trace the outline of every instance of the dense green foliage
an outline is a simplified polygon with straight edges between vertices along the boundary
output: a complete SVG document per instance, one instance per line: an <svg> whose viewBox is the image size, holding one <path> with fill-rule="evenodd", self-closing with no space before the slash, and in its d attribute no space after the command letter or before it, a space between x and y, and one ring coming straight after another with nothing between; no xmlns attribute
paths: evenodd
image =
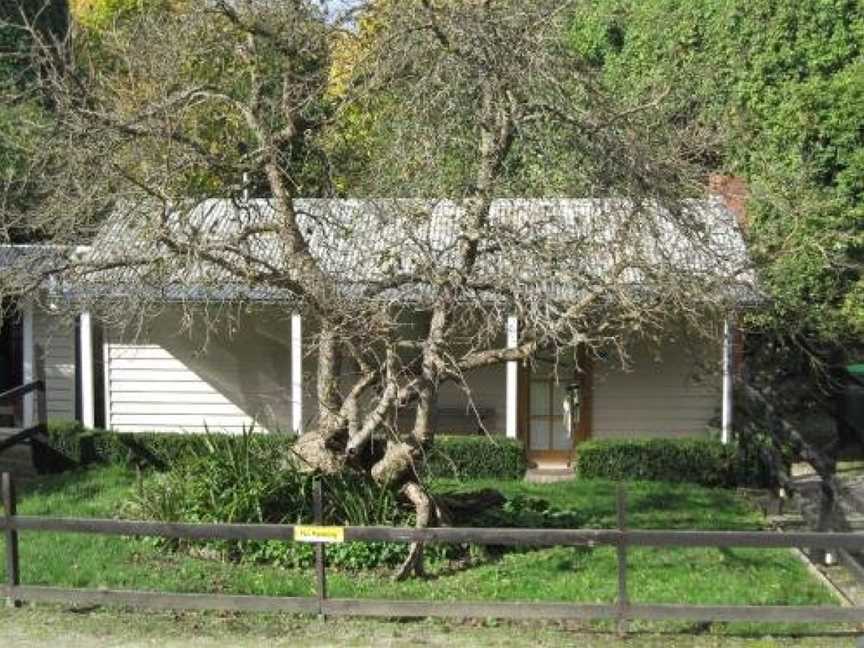
<svg viewBox="0 0 864 648"><path fill-rule="evenodd" d="M166 469L186 454L194 454L206 446L207 435L155 432L122 433L85 429L76 421L50 421L48 429L51 448L37 454L37 462L46 472L64 468L64 457L77 464L110 463L137 465ZM481 436L469 437L453 435L439 435L427 459L425 474L427 478L477 478L520 479L524 473L525 465L521 444L512 440ZM220 435L220 444L225 447L250 443L264 453L281 454L289 447L294 437L278 434L252 434L247 441L242 436Z"/></svg>
<svg viewBox="0 0 864 648"><path fill-rule="evenodd" d="M328 72L327 53L314 46L323 20L313 8L314 3L297 3L268 6L265 2L257 8L258 19L279 31L289 32L282 21L293 20L292 29L305 25L308 43L293 46L263 38L254 48L254 64L239 54L246 46L246 33L217 11L200 12L200 3L175 0L78 0L74 15L77 21L76 57L81 66L95 70L94 95L106 110L129 119L148 102L169 101L178 88L204 87L227 100L203 102L184 107L182 119L175 124L195 146L195 154L168 156L170 189L183 199L204 199L237 191L245 172L248 176L248 189L254 196L271 194L260 165L249 160L258 143L245 118L232 105L235 100L242 102L259 86L258 108L264 112L258 118L279 123L283 76L289 68L293 74L325 87ZM320 158L313 141L327 110L325 97L318 96L305 101L297 117L301 120L303 136L282 150L278 161L290 173L299 195L314 196L322 194ZM159 138L139 138L132 150L112 151L115 163L128 168L131 175L151 173L167 161ZM110 186L102 189L107 196L114 190Z"/></svg>
<svg viewBox="0 0 864 648"><path fill-rule="evenodd" d="M131 504L136 517L168 521L276 523L312 522L312 475L297 472L290 463L292 436L248 432L242 435L149 433L128 434L86 429L76 422L54 421L49 426L50 447L37 453L37 465L46 470L63 468L65 459L81 465L96 464L154 467L162 470L146 472ZM519 479L525 471L521 445L511 440L476 437L440 436L424 470L426 477ZM372 525L410 525L413 513L390 492L365 475L348 473L322 480L325 522L335 524ZM284 567L309 565L314 557L310 545L276 542L183 544L162 542L176 548L215 551L229 559L273 563ZM349 568L392 566L405 558L406 546L389 543L348 544L333 548L327 555L333 565ZM524 521L523 527L544 519L543 527L560 525L559 510L540 508L534 502L530 522ZM513 521L514 514L527 510L518 500L488 518L488 523ZM443 555L460 549L442 548L433 552Z"/></svg>
<svg viewBox="0 0 864 648"><path fill-rule="evenodd" d="M37 76L39 71L29 56L33 44L30 32L24 28L25 21L31 24L36 33L60 39L68 26L64 3L59 0L47 0L44 8L40 0L22 3L18 0L0 0L0 183L6 208L13 212L31 205L39 190L30 166L50 124L50 111L38 89ZM25 227L14 227L8 232L1 233L12 239L26 238Z"/></svg>
<svg viewBox="0 0 864 648"><path fill-rule="evenodd" d="M131 508L136 517L165 521L293 524L313 522L313 486L316 475L299 472L290 461L290 445L261 443L268 435L247 433L238 436L208 435L185 447L186 451L174 461L167 472L150 474L141 480ZM361 474L346 473L338 476L322 477L323 520L328 524L347 525L400 525L410 522L410 516L397 502L394 493ZM314 559L312 545L271 541L265 542L192 542L158 541L173 548L205 548L229 559L271 563L285 567L309 566ZM328 557L332 565L353 568L364 568L397 564L404 556L407 547L390 543L362 544L350 543L333 548Z"/></svg>
<svg viewBox="0 0 864 648"><path fill-rule="evenodd" d="M130 18L145 11L168 11L174 8L178 8L185 4L185 0L69 0L70 13L75 22L85 29L96 30L107 28L118 21Z"/></svg>
<svg viewBox="0 0 864 648"><path fill-rule="evenodd" d="M864 166L864 5L856 0L696 0L684 3L673 0L615 0L602 3L588 3L574 22L571 41L603 74L608 87L635 105L662 94L666 120L683 125L695 123L715 134L715 146L704 159L706 170L725 170L747 176L752 193L749 207L751 250L776 306L771 315L788 332L816 330L824 339L843 340L864 332Z"/></svg>
<svg viewBox="0 0 864 648"><path fill-rule="evenodd" d="M87 429L75 421L49 421L48 432L51 448L63 456L58 457L49 451L44 454L45 470L52 470L51 461L59 463L54 469L63 467L63 457L79 465L104 464L137 465L165 470L186 454L193 453L206 445L207 435L157 432L124 433ZM225 436L223 443L227 445L252 444L268 452L280 452L290 441L290 437L273 434L251 434L248 441L239 436Z"/></svg>
<svg viewBox="0 0 864 648"><path fill-rule="evenodd" d="M526 469L524 452L521 443L515 440L498 437L477 436L439 435L436 440L426 459L426 468L429 478L453 478L474 479L483 478L506 479L521 479Z"/></svg>
<svg viewBox="0 0 864 648"><path fill-rule="evenodd" d="M676 482L688 482L710 487L753 486L768 486L771 479L770 473L765 467L757 448L741 445L724 445L718 441L702 439L608 439L587 441L578 448L576 468L579 477L586 479L609 479L618 481L649 480Z"/></svg>

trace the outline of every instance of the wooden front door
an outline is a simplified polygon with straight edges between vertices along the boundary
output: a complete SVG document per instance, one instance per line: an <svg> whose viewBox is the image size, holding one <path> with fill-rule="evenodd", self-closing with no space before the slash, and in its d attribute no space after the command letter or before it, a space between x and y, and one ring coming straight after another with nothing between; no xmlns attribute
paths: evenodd
<svg viewBox="0 0 864 648"><path fill-rule="evenodd" d="M567 386L549 376L537 375L536 373L531 375L528 393L528 409L527 416L529 457L536 460L565 464L569 462L573 444L572 424L564 409L568 397Z"/></svg>
<svg viewBox="0 0 864 648"><path fill-rule="evenodd" d="M559 367L557 374L548 366L539 361L533 370L527 368L522 371L520 377L522 386L520 404L523 435L529 461L538 464L564 467L569 466L577 444L590 438L591 406L591 381L590 364L580 356L581 372Z"/></svg>

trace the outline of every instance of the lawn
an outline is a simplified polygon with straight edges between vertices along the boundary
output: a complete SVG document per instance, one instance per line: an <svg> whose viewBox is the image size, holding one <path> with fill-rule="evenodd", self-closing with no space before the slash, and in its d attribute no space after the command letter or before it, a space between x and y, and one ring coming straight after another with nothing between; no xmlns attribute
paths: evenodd
<svg viewBox="0 0 864 648"><path fill-rule="evenodd" d="M20 549L23 583L61 586L161 590L180 592L222 592L288 596L313 594L312 570L289 570L263 565L225 563L181 554L165 554L146 539L22 532ZM329 572L330 596L448 600L496 600L613 602L616 590L616 566L614 549L578 547L512 552L494 560L486 559L468 568L443 562L430 564L433 579L395 583L380 572ZM803 565L786 550L647 549L631 551L629 585L633 602L716 604L836 604L834 597L809 575ZM753 529L760 527L760 516L732 491L650 482L628 484L629 524L636 528ZM135 473L116 466L44 479L25 490L20 497L19 513L34 515L113 517L125 515L124 503L135 488ZM555 506L587 512L594 527L615 526L615 485L604 481L576 481L549 484L513 482L437 483L437 490L471 489L486 486L499 488L509 496L541 497Z"/></svg>

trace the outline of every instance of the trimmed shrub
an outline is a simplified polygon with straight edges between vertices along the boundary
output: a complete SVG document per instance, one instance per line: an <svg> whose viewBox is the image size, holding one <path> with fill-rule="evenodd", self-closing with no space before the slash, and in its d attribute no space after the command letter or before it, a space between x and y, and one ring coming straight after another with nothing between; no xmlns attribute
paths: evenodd
<svg viewBox="0 0 864 648"><path fill-rule="evenodd" d="M202 441L208 435L156 432L122 433L87 429L74 421L49 421L48 434L52 448L82 466L93 463L118 463L144 466L165 470L181 457L202 450ZM458 436L439 435L427 458L425 473L426 477L521 479L525 471L525 462L521 444L511 439L482 436ZM277 454L293 442L293 437L281 434L254 434L251 441ZM242 435L220 435L226 444L239 444Z"/></svg>
<svg viewBox="0 0 864 648"><path fill-rule="evenodd" d="M88 465L93 463L135 465L165 470L183 456L201 449L208 435L161 432L120 433L96 429L88 429L74 421L48 421L48 438L52 448L79 465ZM252 443L273 451L290 445L292 437L279 434L251 434ZM224 443L235 445L241 444L243 435L218 435L225 439Z"/></svg>
<svg viewBox="0 0 864 648"><path fill-rule="evenodd" d="M508 480L523 478L526 468L526 463L522 444L515 440L500 437L441 435L436 437L435 442L426 459L425 471L426 477L463 479L472 478L484 478Z"/></svg>
<svg viewBox="0 0 864 648"><path fill-rule="evenodd" d="M735 444L724 445L720 441L700 439L611 439L588 441L579 446L576 463L578 475L585 479L599 478L619 481L632 480L646 480L694 483L709 487L767 486L768 472L764 469L758 454L747 451Z"/></svg>

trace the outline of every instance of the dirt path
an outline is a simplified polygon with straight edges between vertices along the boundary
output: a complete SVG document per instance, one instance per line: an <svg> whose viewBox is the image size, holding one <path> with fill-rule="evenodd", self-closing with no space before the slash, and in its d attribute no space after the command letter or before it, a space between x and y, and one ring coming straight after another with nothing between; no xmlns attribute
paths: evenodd
<svg viewBox="0 0 864 648"><path fill-rule="evenodd" d="M0 644L5 648L37 648L61 646L65 648L121 648L143 647L176 648L273 647L374 646L378 648L424 646L432 648L457 646L478 647L530 646L534 647L575 646L590 648L621 646L622 642L616 635L576 626L565 627L559 624L506 624L482 623L468 624L421 621L318 620L281 615L140 613L105 610L71 611L52 606L29 606L19 610L6 609L0 604ZM777 648L789 646L807 648L842 648L860 645L852 633L833 633L803 637L727 637L709 634L650 634L634 632L622 644L632 648L674 648L683 647Z"/></svg>

